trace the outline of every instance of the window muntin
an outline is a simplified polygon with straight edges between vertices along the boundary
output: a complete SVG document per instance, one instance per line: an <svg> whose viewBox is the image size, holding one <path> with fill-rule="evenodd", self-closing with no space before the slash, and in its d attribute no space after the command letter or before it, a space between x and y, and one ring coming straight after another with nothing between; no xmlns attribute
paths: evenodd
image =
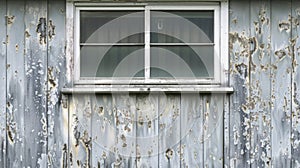
<svg viewBox="0 0 300 168"><path fill-rule="evenodd" d="M177 6L172 8L155 6L154 8L148 6L141 10L135 11L131 6L131 10L125 11L126 7L119 7L117 10L112 7L102 7L90 9L85 7L83 8L78 8L77 12L80 17L79 21L80 33L80 54L76 56L79 57L79 74L77 79L82 80L102 83L101 80L107 81L108 78L111 81L128 79L132 81L137 80L142 80L142 82L154 83L161 79L166 83L175 81L171 79L176 79L176 83L179 81L193 81L199 83L205 82L213 83L219 81L219 63L219 32L218 6L211 6L207 7L199 6L187 7ZM98 28L86 28L93 24L93 20L101 22L96 24L103 30L95 32L90 30ZM122 17L121 21L115 21ZM126 53L129 54L127 59Z"/></svg>

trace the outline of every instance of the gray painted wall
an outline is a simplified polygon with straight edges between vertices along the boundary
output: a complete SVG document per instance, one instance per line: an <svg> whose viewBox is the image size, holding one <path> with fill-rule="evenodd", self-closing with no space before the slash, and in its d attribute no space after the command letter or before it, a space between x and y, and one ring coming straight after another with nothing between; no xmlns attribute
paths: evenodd
<svg viewBox="0 0 300 168"><path fill-rule="evenodd" d="M0 167L102 167L120 164L125 167L198 167L300 167L300 116L300 65L300 44L299 37L300 2L296 0L279 1L273 0L230 0L229 7L230 16L229 20L230 84L236 91L232 94L156 94L152 93L124 94L84 94L64 95L60 93L62 87L72 86L72 81L67 80L70 76L67 63L66 52L71 52L66 37L66 24L71 18L66 17L66 2L57 0L28 0L20 1L0 0L0 147Z"/></svg>

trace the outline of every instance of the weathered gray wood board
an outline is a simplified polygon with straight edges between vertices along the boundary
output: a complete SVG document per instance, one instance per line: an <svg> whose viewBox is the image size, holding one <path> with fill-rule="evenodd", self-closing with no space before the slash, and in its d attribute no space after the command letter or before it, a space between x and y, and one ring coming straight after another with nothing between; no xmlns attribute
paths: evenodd
<svg viewBox="0 0 300 168"><path fill-rule="evenodd" d="M1 68L0 72L1 78L1 117L5 116L1 123L1 130L6 131L0 134L5 143L1 145L1 150L4 154L1 153L1 167L45 167L50 166L55 163L54 167L59 167L60 161L63 157L63 142L67 145L67 133L57 132L53 139L53 130L48 125L48 119L58 132L63 127L63 115L57 115L54 122L54 113L62 114L60 107L60 96L59 89L63 87L64 83L65 67L65 48L64 24L65 15L62 13L65 9L65 1L35 1L7 1L3 0L0 5L1 21L0 35L1 39ZM54 21L56 21L62 31L57 34L59 38L54 38ZM52 48L48 44L48 35L50 40L54 41ZM55 20L48 23L48 14ZM47 71L53 67L57 68L49 73ZM48 152L48 143L50 143L51 147ZM54 10L52 5L58 9ZM48 59L50 67L48 67Z"/></svg>
<svg viewBox="0 0 300 168"><path fill-rule="evenodd" d="M66 71L65 44L66 46L65 37L65 23L66 9L66 5L64 1L50 0L48 2L48 15L47 26L48 48L47 52L48 56L47 79L48 88L47 91L47 104L48 142L48 165L51 167L67 167L68 159L68 119L67 104L63 104L61 103L68 99L60 94L60 90L66 85Z"/></svg>
<svg viewBox="0 0 300 168"><path fill-rule="evenodd" d="M0 144L0 167L5 167L6 161L6 77L7 79L6 72L6 22L6 17L2 17L6 15L6 1L4 0L0 0L0 17L1 15L0 24L0 94Z"/></svg>
<svg viewBox="0 0 300 168"><path fill-rule="evenodd" d="M23 36L19 36L25 39L24 48L25 60L24 64L25 80L24 90L26 90L24 97L25 99L25 108L24 115L27 119L24 118L25 150L24 155L25 167L31 166L34 167L40 166L41 167L46 167L47 165L47 110L47 51L47 1L40 1L37 4L35 1L27 0L25 3L24 14L25 30L21 29Z"/></svg>
<svg viewBox="0 0 300 168"><path fill-rule="evenodd" d="M153 167L157 166L159 155L158 157L159 145L158 139L159 135L158 133L159 125L159 107L160 109L158 98L159 100L159 95L149 93L151 94L136 94L136 123L137 121L136 128L136 157L137 163L135 164L139 167Z"/></svg>
<svg viewBox="0 0 300 168"><path fill-rule="evenodd" d="M7 87L6 91L7 93L6 124L7 138L6 155L7 161L5 167L21 167L25 166L25 129L24 125L26 109L25 102L25 95L27 94L25 70L24 43L24 29L25 31L24 22L24 15L25 3L17 1L7 1L7 13L6 17L7 29L7 71L6 69L7 77Z"/></svg>
<svg viewBox="0 0 300 168"><path fill-rule="evenodd" d="M252 167L270 167L271 163L271 110L270 112L271 80L262 80L270 78L270 53L271 49L270 38L271 34L270 29L270 12L271 14L270 0L263 0L259 1L250 1L250 31L251 41L250 56L249 60L250 62L249 66L250 72L250 83L249 81L250 89L250 97L248 106L250 114L251 128L251 142L250 159Z"/></svg>
<svg viewBox="0 0 300 168"><path fill-rule="evenodd" d="M92 114L91 97L90 95L75 95L73 96L72 96L69 102L70 103L69 112L69 120L70 118L69 127L69 132L70 136L69 140L70 150L70 160L73 162L70 162L70 166L79 167L89 167L91 164L91 158L92 138L91 115Z"/></svg>
<svg viewBox="0 0 300 168"><path fill-rule="evenodd" d="M292 144L292 167L300 167L300 116L299 118L300 112L300 65L299 67L300 59L300 38L299 40L300 32L300 23L299 25L300 17L300 1L294 0L292 0L292 11L291 9L292 22L291 27L292 29L291 34L292 32L290 43L292 51L292 87L292 92L291 96L292 106L292 132L291 136Z"/></svg>
<svg viewBox="0 0 300 168"><path fill-rule="evenodd" d="M159 104L157 117L159 121L158 140L159 167L177 167L180 165L181 161L180 157L182 153L183 146L181 142L181 119L181 114L182 114L180 97L178 95L166 94L160 94L158 100Z"/></svg>
<svg viewBox="0 0 300 168"><path fill-rule="evenodd" d="M247 102L249 99L249 86L250 78L249 59L250 45L249 41L250 29L250 22L249 24L250 16L250 7L249 9L250 1L246 0L244 1L230 1L230 16L229 21L230 25L229 40L230 66L230 83L234 88L235 92L230 96L230 126L229 130L230 152L230 165L226 166L237 167L250 167L250 119L249 110L247 107Z"/></svg>
<svg viewBox="0 0 300 168"><path fill-rule="evenodd" d="M224 103L223 101L224 95L214 94L210 95L208 95L204 96L203 100L204 106L204 114L203 127L204 131L203 131L204 153L204 167L222 167L223 165L223 109Z"/></svg>
<svg viewBox="0 0 300 168"><path fill-rule="evenodd" d="M231 136L237 135L238 141L230 145L230 165L240 167L250 166L257 167L267 166L282 167L295 167L299 166L298 162L299 156L297 152L299 136L297 135L299 130L297 113L298 109L298 103L297 75L299 70L297 67L297 56L298 21L297 10L300 6L294 1L275 1L263 0L246 2L230 0L230 7L231 11L230 18L230 41L231 83L236 89L236 93L231 96L230 125L243 127L230 127ZM237 115L234 110L242 109L245 114L241 113ZM247 152L239 150L245 145ZM236 119L243 114L241 119ZM247 131L241 129L247 127ZM236 78L237 75L242 78ZM235 97L239 95L243 97Z"/></svg>
<svg viewBox="0 0 300 168"><path fill-rule="evenodd" d="M180 115L181 123L189 123L187 124L181 124L180 128L181 144L180 154L181 162L181 166L184 167L188 166L189 167L204 167L204 151L203 142L204 144L203 125L203 99L196 92L195 94L182 94L182 100L180 101L181 105L180 108L181 112ZM194 100L195 101L188 101L187 97Z"/></svg>
<svg viewBox="0 0 300 168"><path fill-rule="evenodd" d="M290 46L289 42L291 37L291 1L286 2L282 1L272 1L271 34L272 34L271 39L271 84L271 123L272 129L271 134L272 140L272 165L279 167L291 167L291 76L292 66ZM278 11L282 11L280 13L274 11Z"/></svg>

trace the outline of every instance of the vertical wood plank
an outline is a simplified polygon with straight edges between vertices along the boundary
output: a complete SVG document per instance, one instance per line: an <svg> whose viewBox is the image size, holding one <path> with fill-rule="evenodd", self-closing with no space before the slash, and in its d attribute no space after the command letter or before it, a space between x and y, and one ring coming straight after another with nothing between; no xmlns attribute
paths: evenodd
<svg viewBox="0 0 300 168"><path fill-rule="evenodd" d="M203 97L196 93L186 94L188 93L182 93L181 96L180 108L181 114L180 119L181 117L181 126L180 130L181 138L181 144L180 151L181 167L204 167L204 147L203 124Z"/></svg>
<svg viewBox="0 0 300 168"><path fill-rule="evenodd" d="M91 167L91 155L92 139L91 120L92 114L91 95L87 94L83 95L84 94L73 94L70 99L69 114L69 140L70 162L70 167Z"/></svg>
<svg viewBox="0 0 300 168"><path fill-rule="evenodd" d="M223 167L223 104L224 106L223 99L223 95L213 94L209 95L204 95L203 98L204 107L203 105L204 116L203 131L204 139L204 166L207 167Z"/></svg>
<svg viewBox="0 0 300 168"><path fill-rule="evenodd" d="M234 87L235 92L230 96L230 140L230 167L250 167L250 121L249 111L246 107L249 96L249 54L250 50L249 41L249 28L250 10L249 6L250 2L249 0L242 1L234 0L229 1L230 5L230 17L229 21L230 25L229 43L230 61L230 85Z"/></svg>
<svg viewBox="0 0 300 168"><path fill-rule="evenodd" d="M271 135L272 139L272 165L276 167L291 167L291 115L291 75L292 67L290 45L289 43L291 35L291 1L285 1L273 0L271 6L272 6L271 27L271 44L272 48L271 55L271 61L272 65L271 74L271 84L272 88L271 93L271 111L272 117L271 121L272 129Z"/></svg>
<svg viewBox="0 0 300 168"><path fill-rule="evenodd" d="M65 109L67 105L67 100L66 96L62 101L63 96L60 95L60 91L66 84L66 71L65 48L65 15L66 17L65 8L65 1L61 0L49 0L48 3L47 38L48 36L48 55L47 80L48 86L47 90L48 96L47 108L48 131L48 165L51 167L62 167L66 166L66 161L68 160L65 153L67 152L68 148L66 148L68 143L68 121L65 117Z"/></svg>
<svg viewBox="0 0 300 168"><path fill-rule="evenodd" d="M292 38L290 41L291 46L293 51L292 64L292 101L292 137L291 135L292 141L292 167L300 167L300 65L299 67L300 59L300 38L299 40L300 32L300 27L299 23L300 19L300 1L294 0L292 0L292 19L293 17L292 24Z"/></svg>
<svg viewBox="0 0 300 168"><path fill-rule="evenodd" d="M24 19L25 23L25 28L22 34L25 35L25 62L26 84L25 86L27 91L25 95L24 94L26 107L25 112L25 141L25 166L40 167L47 167L47 134L48 136L47 124L47 55L47 0L37 2L32 0L26 0L25 9L25 15Z"/></svg>
<svg viewBox="0 0 300 168"><path fill-rule="evenodd" d="M7 66L7 91L6 119L7 143L6 155L7 161L5 167L21 167L25 166L25 153L24 127L25 105L24 103L27 93L25 73L24 58L24 9L25 3L22 1L7 1L7 14L6 18L7 30Z"/></svg>
<svg viewBox="0 0 300 168"><path fill-rule="evenodd" d="M7 59L6 50L6 0L0 0L0 94L0 144L0 167L5 167L6 161L6 153L5 155L6 147L6 81L7 83L6 78L7 78L6 73L6 63Z"/></svg>
<svg viewBox="0 0 300 168"><path fill-rule="evenodd" d="M251 29L251 42L250 62L249 66L251 71L250 78L250 98L248 106L251 116L251 167L271 167L271 122L270 99L271 92L270 69L271 64L270 63L270 49L271 51L270 36L271 36L270 31L271 27L270 22L270 13L271 11L270 0L262 0L258 1L251 1L250 5L251 13L250 23Z"/></svg>
<svg viewBox="0 0 300 168"><path fill-rule="evenodd" d="M115 99L116 116L115 115L116 123L116 127L115 125L116 133L116 140L115 149L116 147L115 156L115 160L113 164L112 165L116 166L120 165L122 167L136 167L136 127L136 96L132 94L113 94L113 98Z"/></svg>
<svg viewBox="0 0 300 168"><path fill-rule="evenodd" d="M158 94L149 93L151 94L136 94L136 106L137 110L136 112L137 122L137 126L136 137L137 139L136 144L137 167L157 167L158 165L158 109Z"/></svg>
<svg viewBox="0 0 300 168"><path fill-rule="evenodd" d="M73 83L71 82L74 82L73 77L74 76L73 71L73 65L74 47L74 18L74 4L72 0L66 0L66 23L65 27L66 37L66 57L65 55L66 63L66 67L65 65L66 71L66 76L67 86L71 87Z"/></svg>
<svg viewBox="0 0 300 168"><path fill-rule="evenodd" d="M180 165L180 139L181 141L180 132L180 95L178 94L161 94L158 99L159 107L158 105L159 127L159 133L158 137L159 145L159 167L179 167Z"/></svg>
<svg viewBox="0 0 300 168"><path fill-rule="evenodd" d="M116 110L113 106L112 94L100 94L92 97L93 106L92 111L92 148L92 167L110 167L115 160L115 155L116 133L116 123L115 118Z"/></svg>
<svg viewBox="0 0 300 168"><path fill-rule="evenodd" d="M229 167L230 165L230 133L229 135L230 129L229 131L230 125L230 102L229 95L224 95L224 114L223 119L224 117L223 128L224 132L223 133L224 139L223 137L224 153L223 151L224 157L224 163L223 167Z"/></svg>

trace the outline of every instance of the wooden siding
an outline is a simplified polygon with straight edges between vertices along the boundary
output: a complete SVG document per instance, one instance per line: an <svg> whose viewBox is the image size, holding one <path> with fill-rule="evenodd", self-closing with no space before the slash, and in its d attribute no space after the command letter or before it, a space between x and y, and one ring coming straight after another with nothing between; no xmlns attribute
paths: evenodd
<svg viewBox="0 0 300 168"><path fill-rule="evenodd" d="M174 94L159 93L105 94L82 94L64 95L60 92L63 87L72 87L73 64L73 41L65 38L73 36L73 27L70 26L74 18L66 13L66 8L72 9L72 5L66 6L65 0L23 0L0 0L0 152L0 167L109 167L113 166L130 167L275 167L300 167L300 65L300 43L299 39L300 5L299 0L229 0L229 59L230 63L229 82L234 88L234 94L200 94L196 93ZM143 0L129 2L148 2Z"/></svg>
<svg viewBox="0 0 300 168"><path fill-rule="evenodd" d="M173 94L155 93L145 94L74 94L70 97L69 120L70 118L69 131L69 139L70 153L72 157L70 165L76 167L108 167L112 165L124 167L202 167L222 167L223 163L223 104L224 94Z"/></svg>
<svg viewBox="0 0 300 168"><path fill-rule="evenodd" d="M297 60L299 57L299 47L297 30L299 27L299 2L295 1L276 1L271 0L243 1L238 1L230 0L230 63L230 82L235 91L230 100L230 144L229 148L230 152L230 166L237 167L299 167L298 161L299 159L298 151L299 131L297 114L299 113L299 90L297 87L299 83L299 70Z"/></svg>

